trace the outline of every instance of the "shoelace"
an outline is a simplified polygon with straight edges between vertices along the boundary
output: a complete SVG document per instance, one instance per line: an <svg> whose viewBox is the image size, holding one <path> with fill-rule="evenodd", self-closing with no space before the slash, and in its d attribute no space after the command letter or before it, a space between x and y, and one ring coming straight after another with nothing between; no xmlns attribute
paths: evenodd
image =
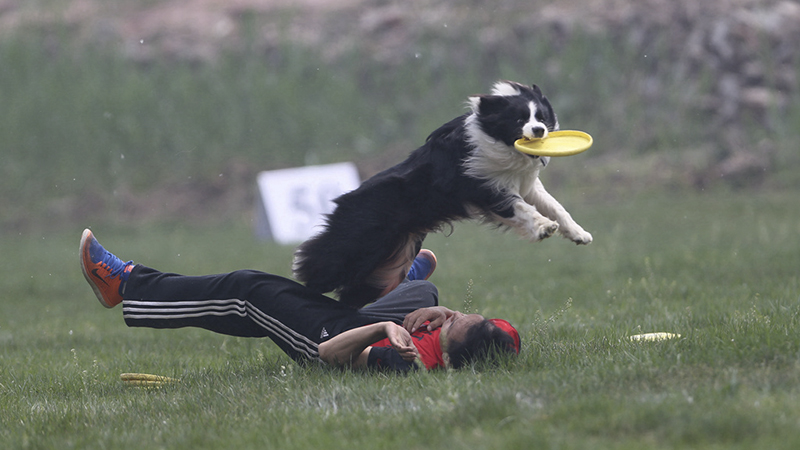
<svg viewBox="0 0 800 450"><path fill-rule="evenodd" d="M104 255L99 264L106 266L105 268L110 271L109 272L108 278L113 278L122 276L126 267L134 262L132 261L124 262L120 259L111 253L104 249L103 248Z"/></svg>

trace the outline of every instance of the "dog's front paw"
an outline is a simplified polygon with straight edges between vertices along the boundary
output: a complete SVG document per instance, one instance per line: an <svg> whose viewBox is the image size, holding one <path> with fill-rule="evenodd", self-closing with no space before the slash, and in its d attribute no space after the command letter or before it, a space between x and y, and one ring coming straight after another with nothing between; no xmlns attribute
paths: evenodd
<svg viewBox="0 0 800 450"><path fill-rule="evenodd" d="M544 223L542 223L538 226L532 235L531 240L535 242L548 238L558 231L559 227L559 223L552 221L548 221Z"/></svg>
<svg viewBox="0 0 800 450"><path fill-rule="evenodd" d="M564 229L562 228L562 233L565 238L569 239L578 245L587 245L592 243L593 239L592 234L580 228L577 230L571 230L568 232L563 231Z"/></svg>
<svg viewBox="0 0 800 450"><path fill-rule="evenodd" d="M592 243L593 239L591 233L584 231L583 230L580 237L576 239L572 239L574 240L572 241L579 245L587 245Z"/></svg>

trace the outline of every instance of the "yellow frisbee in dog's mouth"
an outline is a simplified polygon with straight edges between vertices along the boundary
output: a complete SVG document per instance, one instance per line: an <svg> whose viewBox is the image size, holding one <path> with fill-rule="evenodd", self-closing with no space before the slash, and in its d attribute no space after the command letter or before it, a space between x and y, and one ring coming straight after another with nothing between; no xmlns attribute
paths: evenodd
<svg viewBox="0 0 800 450"><path fill-rule="evenodd" d="M547 138L531 139L523 138L516 141L514 145L517 150L523 153L539 156L571 156L585 151L591 147L593 143L593 138L585 132L573 130L562 130L548 133Z"/></svg>

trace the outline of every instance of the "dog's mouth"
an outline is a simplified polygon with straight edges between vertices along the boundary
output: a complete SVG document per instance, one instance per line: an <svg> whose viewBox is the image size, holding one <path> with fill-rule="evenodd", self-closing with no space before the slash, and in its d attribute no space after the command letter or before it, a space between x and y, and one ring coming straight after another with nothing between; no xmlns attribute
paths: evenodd
<svg viewBox="0 0 800 450"><path fill-rule="evenodd" d="M533 159L541 159L542 165L546 166L549 160L549 157L542 157L539 155L534 155L529 153L519 152L526 156ZM547 136L547 133L543 137L539 138L530 138L524 135L515 140L522 140L525 142L537 141ZM512 143L510 146L514 146Z"/></svg>
<svg viewBox="0 0 800 450"><path fill-rule="evenodd" d="M551 131L545 128L543 129L538 128L533 130L529 133L525 132L518 138L523 139L530 141L538 140L547 138Z"/></svg>
<svg viewBox="0 0 800 450"><path fill-rule="evenodd" d="M538 155L524 154L530 158L534 159L538 159L541 157Z"/></svg>
<svg viewBox="0 0 800 450"><path fill-rule="evenodd" d="M544 138L536 137L532 138L525 136L521 136L521 137L516 140L523 140L524 143L529 143L534 141L538 141Z"/></svg>
<svg viewBox="0 0 800 450"><path fill-rule="evenodd" d="M514 142L521 140L525 143L526 143L539 140L543 138L531 138L523 135L514 140ZM538 159L540 155L534 155L526 153L522 153L534 159ZM514 146L513 142L510 146Z"/></svg>

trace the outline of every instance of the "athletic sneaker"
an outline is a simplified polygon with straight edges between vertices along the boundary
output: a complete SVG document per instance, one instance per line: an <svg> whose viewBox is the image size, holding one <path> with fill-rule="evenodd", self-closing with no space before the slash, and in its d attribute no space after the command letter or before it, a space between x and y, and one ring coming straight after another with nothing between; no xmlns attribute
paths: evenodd
<svg viewBox="0 0 800 450"><path fill-rule="evenodd" d="M91 286L100 303L107 308L112 308L122 302L122 294L124 290L124 284L127 280L133 267L133 261L124 262L116 256L104 249L95 238L90 230L86 229L83 233L80 246L80 258L82 271L87 281Z"/></svg>
<svg viewBox="0 0 800 450"><path fill-rule="evenodd" d="M422 249L416 256L408 273L407 278L412 281L417 280L427 280L432 274L436 268L437 262L435 254L431 251L427 249Z"/></svg>

